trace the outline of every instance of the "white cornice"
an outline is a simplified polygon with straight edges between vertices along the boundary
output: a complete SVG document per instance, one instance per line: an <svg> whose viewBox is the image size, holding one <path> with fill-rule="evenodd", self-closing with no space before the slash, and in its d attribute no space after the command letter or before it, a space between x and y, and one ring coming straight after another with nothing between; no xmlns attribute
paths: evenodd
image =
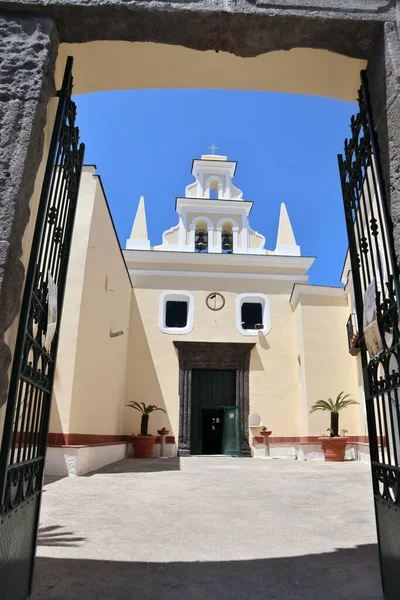
<svg viewBox="0 0 400 600"><path fill-rule="evenodd" d="M306 275L288 274L273 274L259 273L237 272L209 272L170 270L146 269L128 269L134 286L136 278L143 277L169 277L206 278L228 279L269 280L294 282L296 283L307 284L308 276Z"/></svg>
<svg viewBox="0 0 400 600"><path fill-rule="evenodd" d="M299 283L295 283L292 292L290 299L290 303L294 311L299 302L301 296L307 295L310 296L322 296L334 298L346 298L346 293L343 288L335 287L312 285L306 285Z"/></svg>
<svg viewBox="0 0 400 600"><path fill-rule="evenodd" d="M237 164L237 161L225 161L217 160L213 161L209 159L194 159L192 165L192 172L193 176L197 177L198 173L201 172L225 174L227 173L230 177L234 176Z"/></svg>
<svg viewBox="0 0 400 600"><path fill-rule="evenodd" d="M314 257L285 256L269 255L206 253L182 252L175 252L147 250L124 250L123 254L126 262L129 269L139 268L152 265L156 268L160 269L165 268L171 269L174 265L190 266L192 270L199 266L208 267L211 271L213 266L222 266L227 268L227 273L230 268L245 267L252 267L257 269L261 273L272 272L279 269L281 271L300 271L300 275L305 274L312 265L315 259Z"/></svg>
<svg viewBox="0 0 400 600"><path fill-rule="evenodd" d="M182 210L190 211L190 209L197 211L201 208L201 212L211 212L225 215L229 212L231 214L242 214L244 213L249 216L254 202L242 200L230 200L201 198L196 198L176 197L176 210L178 214L181 214Z"/></svg>

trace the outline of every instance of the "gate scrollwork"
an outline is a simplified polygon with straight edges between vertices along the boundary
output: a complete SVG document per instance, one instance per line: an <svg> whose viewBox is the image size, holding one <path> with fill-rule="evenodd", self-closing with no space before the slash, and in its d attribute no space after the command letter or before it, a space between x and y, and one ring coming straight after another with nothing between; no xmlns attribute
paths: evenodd
<svg viewBox="0 0 400 600"><path fill-rule="evenodd" d="M68 57L62 87L58 94L59 100L37 215L21 308L10 382L0 457L0 597L9 600L20 600L27 597L30 591L36 542L49 423L51 400L57 353L58 336L78 194L85 145L79 143L79 131L75 124L76 108L71 98L72 88L72 58Z"/></svg>

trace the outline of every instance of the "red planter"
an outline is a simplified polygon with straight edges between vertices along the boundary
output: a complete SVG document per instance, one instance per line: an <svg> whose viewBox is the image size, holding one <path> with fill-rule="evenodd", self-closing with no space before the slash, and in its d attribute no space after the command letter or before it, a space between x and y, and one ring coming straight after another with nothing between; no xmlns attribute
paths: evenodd
<svg viewBox="0 0 400 600"><path fill-rule="evenodd" d="M152 435L145 436L135 435L132 437L133 445L133 449L134 453L133 454L134 458L150 458L152 457L154 445L157 438L156 436L150 436Z"/></svg>
<svg viewBox="0 0 400 600"><path fill-rule="evenodd" d="M340 462L344 461L345 456L345 452L348 439L347 437L320 437L319 440L321 442L322 448L324 453L325 461L332 462Z"/></svg>
<svg viewBox="0 0 400 600"><path fill-rule="evenodd" d="M157 430L157 432L160 436L165 435L165 436L169 435L170 431L171 430L164 429L166 430Z"/></svg>

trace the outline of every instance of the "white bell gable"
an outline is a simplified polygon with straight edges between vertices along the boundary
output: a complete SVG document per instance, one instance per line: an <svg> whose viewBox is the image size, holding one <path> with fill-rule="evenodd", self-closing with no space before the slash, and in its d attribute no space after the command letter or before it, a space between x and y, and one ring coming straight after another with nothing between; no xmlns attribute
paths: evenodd
<svg viewBox="0 0 400 600"><path fill-rule="evenodd" d="M250 227L249 220L253 202L244 199L242 190L233 184L238 162L229 160L224 155L207 154L193 160L191 173L195 181L186 186L184 196L176 198L176 211L178 218L178 224L164 231L161 245L153 247L154 251L184 252L217 254L226 253L235 254L300 256L300 248L296 243L286 207L282 205L280 219L278 238L275 250L266 250L264 236ZM145 250L150 249L150 242L148 238L144 202L141 198L130 238L127 242L126 249Z"/></svg>

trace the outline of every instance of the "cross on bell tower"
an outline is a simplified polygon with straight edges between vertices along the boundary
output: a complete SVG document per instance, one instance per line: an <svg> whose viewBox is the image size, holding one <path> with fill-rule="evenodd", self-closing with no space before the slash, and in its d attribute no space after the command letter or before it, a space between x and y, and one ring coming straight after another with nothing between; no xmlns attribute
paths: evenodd
<svg viewBox="0 0 400 600"><path fill-rule="evenodd" d="M214 156L216 152L216 150L220 149L214 144L216 143L212 143L210 147L207 148L212 151L211 152Z"/></svg>

